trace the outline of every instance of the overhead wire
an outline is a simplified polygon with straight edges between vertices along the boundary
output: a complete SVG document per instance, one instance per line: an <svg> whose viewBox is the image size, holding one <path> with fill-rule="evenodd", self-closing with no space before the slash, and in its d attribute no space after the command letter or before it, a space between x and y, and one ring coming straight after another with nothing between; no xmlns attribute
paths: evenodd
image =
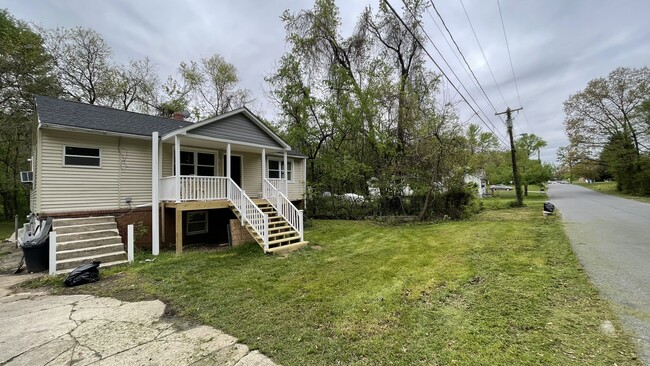
<svg viewBox="0 0 650 366"><path fill-rule="evenodd" d="M496 108L482 86L476 75L472 69L454 37L436 6L433 0L429 0L433 8L456 48L462 59L467 68L466 71L469 70L468 76L469 76L475 80L475 84L481 91L488 103L492 108L494 112L498 112ZM433 17L427 8L427 12L438 29L442 32L433 18ZM443 37L452 50L453 53L453 49L443 34ZM455 51L453 55L456 55ZM471 72L471 76L469 75Z"/></svg>
<svg viewBox="0 0 650 366"><path fill-rule="evenodd" d="M505 106L508 104L506 101L502 91L490 65L474 28L467 11L462 0L460 2L471 29L475 39L490 73Z"/></svg>
<svg viewBox="0 0 650 366"><path fill-rule="evenodd" d="M507 51L508 56L513 79L520 107L523 107L521 100L517 81L513 65L507 34L500 4L500 0L497 0L498 9L503 32L506 45ZM532 133L534 133L532 126L529 121L526 115L524 110L522 109L523 114L526 122L528 126Z"/></svg>
<svg viewBox="0 0 650 366"><path fill-rule="evenodd" d="M459 83L476 106L486 118L490 125L481 117L476 109L460 91L440 65L435 60L413 32L393 7L388 0L383 0L391 11L424 51L430 59L465 102L481 121L507 149L508 144L504 142L503 136L479 105L446 60L424 28L420 25L424 33L447 66L453 75L455 76ZM409 8L405 3L405 8L414 15ZM495 132L496 129L499 133Z"/></svg>

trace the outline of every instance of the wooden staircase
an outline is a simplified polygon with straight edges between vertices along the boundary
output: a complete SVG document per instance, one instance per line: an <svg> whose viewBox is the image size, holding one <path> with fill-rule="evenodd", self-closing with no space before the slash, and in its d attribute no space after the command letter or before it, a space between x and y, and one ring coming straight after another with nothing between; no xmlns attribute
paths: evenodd
<svg viewBox="0 0 650 366"><path fill-rule="evenodd" d="M266 199L257 199L252 201L268 216L269 228L268 240L269 238L268 253L281 253L296 250L306 246L309 242L301 240L300 234L288 223ZM264 242L262 237L256 233L252 226L246 222L245 227L259 245L264 249ZM238 219L241 219L240 212L233 204L229 206Z"/></svg>

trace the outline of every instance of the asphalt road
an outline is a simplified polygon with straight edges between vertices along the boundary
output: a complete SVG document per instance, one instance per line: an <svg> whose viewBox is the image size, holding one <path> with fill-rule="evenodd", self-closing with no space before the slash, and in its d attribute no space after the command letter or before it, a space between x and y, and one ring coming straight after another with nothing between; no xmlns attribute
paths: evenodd
<svg viewBox="0 0 650 366"><path fill-rule="evenodd" d="M589 276L602 293L612 304L623 325L637 340L641 357L646 365L650 365L650 204L643 203L599 193L579 186L567 184L554 184L549 186L549 200L560 210L568 237L575 252Z"/></svg>

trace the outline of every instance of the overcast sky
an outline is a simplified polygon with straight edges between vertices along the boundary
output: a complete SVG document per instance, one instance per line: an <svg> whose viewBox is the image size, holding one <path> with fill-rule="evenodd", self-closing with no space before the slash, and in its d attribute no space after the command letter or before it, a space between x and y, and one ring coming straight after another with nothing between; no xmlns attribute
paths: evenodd
<svg viewBox="0 0 650 366"><path fill-rule="evenodd" d="M488 96L498 111L523 106L525 112L515 116L515 133L536 133L550 144L542 153L543 161L555 162L555 149L568 143L564 134L562 104L571 94L584 88L589 80L604 76L617 67L643 67L650 61L650 0L611 1L607 0L500 0L519 93L518 97L513 78L496 0L464 0L464 4L497 82L492 77L472 32L459 0L433 0ZM186 1L164 0L109 0L99 1L77 0L0 0L0 8L6 8L14 17L50 28L82 26L98 31L113 49L115 61L120 62L148 57L157 64L162 79L174 73L181 61L197 60L217 53L236 66L240 74L241 86L252 91L257 99L254 108L269 118L275 114L275 107L266 99L264 77L273 71L277 62L286 50L285 31L279 17L286 8L293 12L313 7L313 1L295 0L268 1L224 0L200 0ZM505 126L469 77L436 26L441 24L432 8L425 16L425 27L428 33L469 92L465 91L430 43L425 46L467 98L470 93L497 129L500 136L505 136ZM376 9L379 1L350 1L338 1L345 36L349 35L363 8L369 5ZM462 120L483 124L448 85L451 99L458 102ZM394 7L401 8L401 1L389 0Z"/></svg>

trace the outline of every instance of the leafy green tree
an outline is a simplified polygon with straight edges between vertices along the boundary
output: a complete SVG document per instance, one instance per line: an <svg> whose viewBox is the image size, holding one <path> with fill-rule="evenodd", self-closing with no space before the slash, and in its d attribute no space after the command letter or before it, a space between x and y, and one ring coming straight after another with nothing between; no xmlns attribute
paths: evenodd
<svg viewBox="0 0 650 366"><path fill-rule="evenodd" d="M26 23L14 18L5 10L0 10L0 193L2 197L3 215L5 219L17 213L25 214L28 210L29 187L19 182L19 172L23 170L32 170L28 161L32 139L32 124L35 105L34 98L35 94L55 96L59 94L59 87L53 72L53 62L51 56L45 50L42 37L31 29Z"/></svg>

